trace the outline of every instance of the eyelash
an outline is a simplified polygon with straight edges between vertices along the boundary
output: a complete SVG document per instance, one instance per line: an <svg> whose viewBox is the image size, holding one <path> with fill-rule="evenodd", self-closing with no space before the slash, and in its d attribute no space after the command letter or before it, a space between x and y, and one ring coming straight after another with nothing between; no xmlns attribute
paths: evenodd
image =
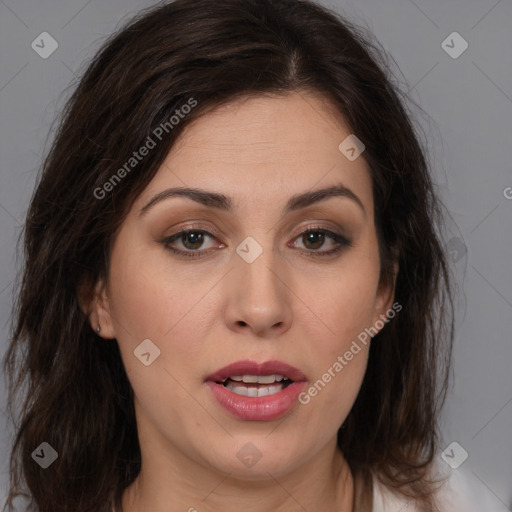
<svg viewBox="0 0 512 512"><path fill-rule="evenodd" d="M322 233L338 244L336 248L326 251L320 251L310 250L310 256L315 257L324 257L331 256L339 252L345 247L352 247L352 242L342 235L320 227L319 225L314 227L309 227L295 238L311 233ZM205 230L191 226L164 239L162 243L166 249L170 251L177 256L181 258L198 258L211 250L193 251L189 250L185 251L173 248L169 245L183 235L193 233L200 233L214 238L214 235Z"/></svg>

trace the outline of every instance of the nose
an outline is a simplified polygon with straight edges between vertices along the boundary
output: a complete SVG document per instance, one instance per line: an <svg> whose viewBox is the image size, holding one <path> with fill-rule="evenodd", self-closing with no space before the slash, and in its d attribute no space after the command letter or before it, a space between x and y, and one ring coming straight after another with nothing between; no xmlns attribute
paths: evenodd
<svg viewBox="0 0 512 512"><path fill-rule="evenodd" d="M272 338L280 335L290 328L292 320L292 313L291 302L293 294L286 282L288 278L285 274L284 265L278 261L278 257L270 250L264 250L253 262L248 262L237 254L233 256L235 267L229 276L228 304L225 311L227 326L232 330L240 333L250 332L259 337Z"/></svg>

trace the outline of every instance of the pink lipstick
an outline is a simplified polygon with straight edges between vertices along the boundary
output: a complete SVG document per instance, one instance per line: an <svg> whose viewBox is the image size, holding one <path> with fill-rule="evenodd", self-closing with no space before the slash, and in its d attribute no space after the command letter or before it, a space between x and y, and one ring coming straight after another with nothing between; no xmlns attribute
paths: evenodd
<svg viewBox="0 0 512 512"><path fill-rule="evenodd" d="M249 360L236 362L218 370L205 378L205 382L211 390L218 403L226 410L237 418L251 421L267 421L276 419L288 412L296 402L299 395L305 387L307 380L305 375L298 369L283 362L274 360L260 364Z"/></svg>

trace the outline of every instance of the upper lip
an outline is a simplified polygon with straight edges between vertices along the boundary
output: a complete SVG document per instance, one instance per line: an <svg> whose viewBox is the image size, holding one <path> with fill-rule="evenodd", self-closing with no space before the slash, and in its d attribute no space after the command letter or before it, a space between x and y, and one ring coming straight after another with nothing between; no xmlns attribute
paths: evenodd
<svg viewBox="0 0 512 512"><path fill-rule="evenodd" d="M221 382L231 376L250 375L260 376L276 374L281 375L293 381L306 381L306 376L299 369L281 361L276 360L272 360L261 363L249 360L241 360L228 365L207 376L205 380L209 381Z"/></svg>

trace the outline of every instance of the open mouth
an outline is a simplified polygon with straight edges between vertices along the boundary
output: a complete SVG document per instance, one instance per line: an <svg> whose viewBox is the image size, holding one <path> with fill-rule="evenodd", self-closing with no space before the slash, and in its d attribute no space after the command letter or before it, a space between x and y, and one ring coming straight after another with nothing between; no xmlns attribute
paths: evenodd
<svg viewBox="0 0 512 512"><path fill-rule="evenodd" d="M226 366L205 377L205 383L220 406L233 416L244 421L272 421L287 413L296 405L299 394L303 391L307 384L307 377L301 370L281 361L271 360L261 363L249 360L242 360Z"/></svg>
<svg viewBox="0 0 512 512"><path fill-rule="evenodd" d="M227 378L222 381L217 381L217 383L222 385L232 392L240 396L251 397L255 398L274 395L280 392L294 382L294 381L282 375L276 374L271 375L265 375L257 376L253 375L233 376Z"/></svg>

